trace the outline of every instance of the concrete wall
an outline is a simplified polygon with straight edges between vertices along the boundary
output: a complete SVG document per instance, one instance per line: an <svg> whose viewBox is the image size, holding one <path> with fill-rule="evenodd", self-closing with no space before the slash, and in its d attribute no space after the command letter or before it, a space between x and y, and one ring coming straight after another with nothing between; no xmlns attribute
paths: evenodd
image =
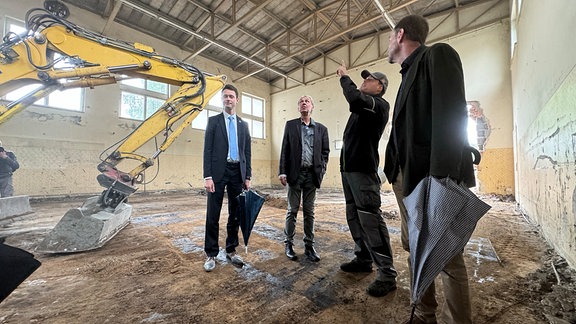
<svg viewBox="0 0 576 324"><path fill-rule="evenodd" d="M141 122L119 118L120 90L116 84L86 90L84 113L36 106L28 107L0 127L0 138L6 147L17 154L21 167L14 175L15 194L36 196L51 195L66 195L99 193L102 189L96 182L97 166L101 152L127 135L138 126ZM204 131L187 128L167 151L160 156L159 167L153 166L146 171L146 180L156 177L150 184L140 186L140 190L163 190L195 188L203 188L202 173L202 155ZM107 36L128 41L135 41L152 46L158 53L182 60L190 54L163 42L114 23ZM256 171L253 179L254 185L267 184L270 177L270 158L271 142L266 139L253 139L253 167ZM22 0L17 2L0 1L0 23L3 27L7 16L22 20L29 9L41 6L38 1ZM71 12L70 21L96 32L101 32L107 22L103 18L67 4ZM267 83L252 78L234 83L241 90L265 99L267 119L271 114L269 93L270 89ZM223 66L197 56L191 63L204 71L214 74L226 74L231 81L241 75ZM139 152L148 156L154 149L153 141L143 147ZM266 138L270 137L270 124L266 128Z"/></svg>
<svg viewBox="0 0 576 324"><path fill-rule="evenodd" d="M463 63L466 86L467 101L476 101L479 105L483 115L488 123L489 132L482 155L482 160L477 169L478 188L480 192L510 195L514 194L513 149L513 143L511 82L509 69L510 47L510 35L509 22L507 21L466 35L450 41L459 53Z"/></svg>
<svg viewBox="0 0 576 324"><path fill-rule="evenodd" d="M454 47L459 53L463 63L468 101L479 101L485 117L489 122L491 131L486 144L481 164L478 170L479 190L486 193L513 194L514 190L512 135L511 85L509 69L510 46L509 37L509 21L504 21L473 32L461 35L444 41ZM329 167L323 185L327 187L340 187L339 160L340 151L335 149L334 140L341 139L349 115L348 106L343 96L338 78L335 73L337 66L333 64L334 77L302 87L289 90L273 95L271 103L273 112L271 123L275 126L272 131L272 169L277 168L283 129L282 125L288 120L299 116L296 103L299 97L305 94L311 95L315 101L315 108L312 117L325 124L329 130L331 149ZM359 87L361 83L360 71L364 69L383 72L389 77L389 87L384 97L393 108L397 91L401 81L398 64L391 65L384 59L370 66L365 66L349 71L352 78ZM385 149L389 137L390 125L387 126L379 147L382 167ZM330 53L334 57L346 57L344 53ZM381 42L387 43L388 35L383 35ZM392 189L387 183L382 187L386 190ZM275 177L271 181L278 181Z"/></svg>
<svg viewBox="0 0 576 324"><path fill-rule="evenodd" d="M576 22L572 17L576 9L576 2L570 0L524 1L517 22L518 40L511 65L512 69L514 120L516 144L516 199L529 218L538 223L544 235L560 254L575 268L576 264L576 59L576 45L573 41L573 34L576 29ZM554 22L547 27L543 26L542 21Z"/></svg>

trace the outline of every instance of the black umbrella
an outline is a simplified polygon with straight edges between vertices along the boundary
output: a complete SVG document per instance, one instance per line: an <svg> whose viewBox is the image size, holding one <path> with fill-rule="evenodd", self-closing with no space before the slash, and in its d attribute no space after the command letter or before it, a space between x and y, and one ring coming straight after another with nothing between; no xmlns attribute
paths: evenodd
<svg viewBox="0 0 576 324"><path fill-rule="evenodd" d="M0 242L0 303L11 293L29 276L42 264L39 261L35 259L33 255L21 249L10 246Z"/></svg>
<svg viewBox="0 0 576 324"><path fill-rule="evenodd" d="M473 232L478 221L491 207L482 201L463 184L458 184L450 178L439 179L429 176L422 180L410 195L403 200L407 211L410 252L410 259L412 267L411 297L414 308L420 301L426 290L450 260L463 250Z"/></svg>
<svg viewBox="0 0 576 324"><path fill-rule="evenodd" d="M257 217L264 203L265 199L253 190L248 190L244 191L237 197L239 206L239 221L241 230L243 235L246 253L248 248L248 241Z"/></svg>

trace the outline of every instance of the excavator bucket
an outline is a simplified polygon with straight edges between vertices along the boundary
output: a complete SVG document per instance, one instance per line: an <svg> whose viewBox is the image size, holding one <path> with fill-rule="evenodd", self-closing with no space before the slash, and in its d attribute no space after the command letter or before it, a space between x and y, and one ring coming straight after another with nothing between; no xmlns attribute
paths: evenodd
<svg viewBox="0 0 576 324"><path fill-rule="evenodd" d="M108 207L106 208L101 207L100 196L90 197L81 208L70 209L41 243L37 246L36 251L47 253L69 253L86 251L98 248L102 246L112 238L129 223L130 217L132 210L132 206L125 203L121 203L115 208Z"/></svg>

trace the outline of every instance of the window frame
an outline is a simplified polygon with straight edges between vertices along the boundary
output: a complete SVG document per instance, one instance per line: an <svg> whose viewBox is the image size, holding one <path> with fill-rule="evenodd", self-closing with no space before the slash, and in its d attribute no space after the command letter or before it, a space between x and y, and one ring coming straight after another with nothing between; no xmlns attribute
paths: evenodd
<svg viewBox="0 0 576 324"><path fill-rule="evenodd" d="M266 139L266 101L265 99L249 93L243 92L241 95L241 113L239 114L247 123L249 127L251 137L257 139ZM249 107L245 107L245 97L249 98L250 102L257 101L261 102L262 116L259 116L253 113L254 106L252 103L249 111L251 112L247 112L248 108ZM262 131L262 136L255 136L253 129L255 121L261 123Z"/></svg>
<svg viewBox="0 0 576 324"><path fill-rule="evenodd" d="M120 103L118 113L119 118L120 118L138 121L143 121L150 117L153 113L157 111L161 106L154 110L152 113L148 114L148 98L162 101L163 105L170 97L172 92L170 84L143 78L127 78L122 80L118 83L120 90ZM123 114L124 111L123 106L123 99L125 94L140 96L144 97L143 104L143 116L140 118ZM166 92L164 93L148 89L149 82L155 82L167 85L166 86ZM125 83L123 82L131 80L142 80L145 84L141 87Z"/></svg>
<svg viewBox="0 0 576 324"><path fill-rule="evenodd" d="M217 115L222 112L223 108L222 101L222 90L219 90L209 101L204 107L200 113L192 122L190 126L191 127L196 130L201 130L205 131L208 123L208 118Z"/></svg>
<svg viewBox="0 0 576 324"><path fill-rule="evenodd" d="M70 88L72 89L57 90L51 93L47 96L38 100L31 105L41 107L81 113L85 112L86 93L84 88ZM25 22L21 20L9 16L5 16L5 20L3 28L3 35L6 35L12 28L14 26L25 30ZM17 97L19 98L9 99L10 96L23 88L30 88L30 90L22 93L24 95L33 91L33 89L41 86L42 85L39 83L27 85L19 89L10 92L1 97L2 100L7 101L13 101L22 98L22 94ZM57 106L50 103L52 97L52 102L60 102L62 98L69 98L72 91L79 92L73 96L77 97L78 102L72 102L70 106L74 106L73 108L62 106ZM61 95L68 91L71 91L66 95ZM59 62L55 65L58 66Z"/></svg>
<svg viewBox="0 0 576 324"><path fill-rule="evenodd" d="M265 119L266 103L265 99L245 92L240 93L240 109L237 108L236 112L248 125L250 133L252 139L266 139L266 126ZM213 96L200 114L192 122L191 127L196 130L206 130L208 118L217 115L223 111L222 98L222 90L221 90ZM245 108L243 102L245 96L252 100L259 100L262 104L262 116L258 116L250 113L245 113ZM253 136L253 125L254 121L261 122L262 126L262 137ZM250 106L250 112L254 109Z"/></svg>

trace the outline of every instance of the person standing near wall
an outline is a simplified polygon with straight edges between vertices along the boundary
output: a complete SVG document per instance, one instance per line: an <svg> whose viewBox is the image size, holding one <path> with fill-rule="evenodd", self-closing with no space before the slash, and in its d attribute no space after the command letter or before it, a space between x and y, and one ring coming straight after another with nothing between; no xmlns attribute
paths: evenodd
<svg viewBox="0 0 576 324"><path fill-rule="evenodd" d="M316 195L316 189L320 187L327 165L329 157L329 140L327 127L313 120L311 115L315 105L311 96L302 96L298 102L298 110L301 117L286 122L281 149L279 168L279 180L284 187L288 184L287 197L288 204L284 231L285 237L285 254L291 260L298 260L293 248L293 244L295 233L296 217L302 200L305 255L310 261L317 262L321 260L314 247L314 206Z"/></svg>
<svg viewBox="0 0 576 324"><path fill-rule="evenodd" d="M226 257L235 267L243 267L244 263L242 259L235 251L239 243L238 236L239 232L238 209L238 202L236 198L241 193L243 188L249 190L251 185L251 139L247 123L236 115L236 106L239 101L238 90L233 86L228 84L223 87L222 94L223 112L209 118L205 134L203 158L203 170L207 200L206 222L205 229L205 244L204 248L207 258L204 264L205 271L210 272L216 267L215 259L219 252L218 238L219 234L219 222L225 188L227 192L228 202L228 213L226 245Z"/></svg>
<svg viewBox="0 0 576 324"><path fill-rule="evenodd" d="M470 187L475 185L474 174L467 136L467 115L462 64L456 51L450 45L439 43L430 47L424 46L429 30L428 23L422 16L410 15L400 20L390 34L388 55L390 63L397 63L401 65L402 80L395 103L391 135L386 149L385 174L393 186L401 214L401 239L403 248L410 252L406 208L403 201L414 189L421 180L430 175L439 178L450 177ZM445 301L442 313L442 320L447 323L472 324L471 307L467 274L462 251L446 265L442 272L442 278ZM435 287L433 282L417 306L411 323L436 323L436 310Z"/></svg>
<svg viewBox="0 0 576 324"><path fill-rule="evenodd" d="M13 196L14 192L13 181L13 173L19 168L19 164L15 155L14 152L6 150L3 146L0 140L0 197L4 198Z"/></svg>
<svg viewBox="0 0 576 324"><path fill-rule="evenodd" d="M381 201L380 193L381 181L378 175L379 156L378 145L389 117L389 103L382 98L388 85L387 77L381 72L372 73L366 70L362 71L361 75L364 80L359 90L350 77L345 66L341 65L337 70L343 92L349 106L350 115L343 136L343 146L340 157L340 168L346 204L346 218L353 239L355 243L355 259L340 266L342 271L355 273L360 272L372 272L372 262L378 267L376 280L367 287L368 294L377 297L384 296L396 289L396 279L397 273L393 265L393 259L388 230L380 209Z"/></svg>

